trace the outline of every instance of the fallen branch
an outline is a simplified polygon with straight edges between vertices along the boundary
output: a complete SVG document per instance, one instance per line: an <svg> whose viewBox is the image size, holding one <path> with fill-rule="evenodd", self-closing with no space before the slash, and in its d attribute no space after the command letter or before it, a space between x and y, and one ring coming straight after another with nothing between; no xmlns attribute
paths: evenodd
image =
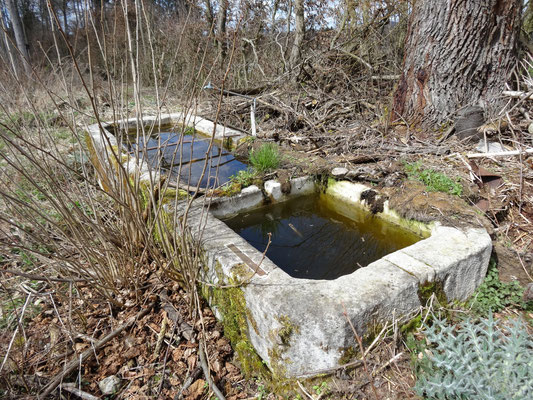
<svg viewBox="0 0 533 400"><path fill-rule="evenodd" d="M44 389L40 395L41 398L45 398L54 390L55 390L65 377L71 373L84 362L95 355L97 351L111 340L130 327L139 319L146 315L153 307L156 303L151 303L148 307L140 311L137 315L121 326L107 335L92 346L79 355L76 355L72 360L68 362L60 373L56 375Z"/></svg>
<svg viewBox="0 0 533 400"><path fill-rule="evenodd" d="M84 400L100 400L100 397L95 396L81 390L76 387L74 383L65 383L60 386L61 389L71 393L80 398Z"/></svg>
<svg viewBox="0 0 533 400"><path fill-rule="evenodd" d="M93 279L79 278L74 278L70 279L64 278L57 278L49 277L38 275L30 274L19 271L8 269L0 271L2 272L24 277L32 280L41 281L61 282L66 283L85 282L89 282Z"/></svg>
<svg viewBox="0 0 533 400"><path fill-rule="evenodd" d="M515 156L523 154L533 154L533 148L527 148L529 149L521 150L508 151L489 153L474 153L466 154L467 158L472 158L493 157L504 157Z"/></svg>
<svg viewBox="0 0 533 400"><path fill-rule="evenodd" d="M1 372L8 359L9 355L15 339L18 333L19 329L22 325L23 320L25 312L27 306L30 302L32 295L33 294L29 293L26 298L25 302L22 308L16 329L15 330L9 343L8 348L5 355L2 363L0 366L0 372Z"/></svg>
<svg viewBox="0 0 533 400"><path fill-rule="evenodd" d="M226 400L223 394L222 393L214 383L211 378L209 367L208 367L205 354L204 349L202 342L200 342L199 347L199 353L201 366L205 377L208 383L209 387L218 398L220 400Z"/></svg>
<svg viewBox="0 0 533 400"><path fill-rule="evenodd" d="M529 92L517 91L503 91L502 93L503 95L508 97L524 99L533 100L533 93Z"/></svg>

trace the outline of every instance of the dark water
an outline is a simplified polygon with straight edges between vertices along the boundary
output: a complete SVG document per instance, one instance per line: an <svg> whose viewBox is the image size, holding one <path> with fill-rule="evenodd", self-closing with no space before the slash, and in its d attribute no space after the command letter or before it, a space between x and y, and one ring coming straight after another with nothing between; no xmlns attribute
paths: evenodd
<svg viewBox="0 0 533 400"><path fill-rule="evenodd" d="M153 168L161 168L161 172L169 174L174 181L179 175L181 182L196 187L201 176L204 165L207 161L207 168L200 184L201 188L210 188L217 187L229 181L231 176L236 174L241 170L245 170L247 165L237 160L230 152L214 143L208 155L209 139L198 135L182 134L175 132L162 132L152 136L145 143L141 137L137 144L132 144L129 148L133 151L139 145L139 158L146 157Z"/></svg>
<svg viewBox="0 0 533 400"><path fill-rule="evenodd" d="M313 195L298 198L282 203L272 205L225 220L226 224L262 253L265 249L268 239L268 232L272 233L272 242L266 254L269 258L292 277L312 279L333 279L350 273L390 253L414 243L422 238L393 225L387 224L359 208L345 204L325 195Z"/></svg>

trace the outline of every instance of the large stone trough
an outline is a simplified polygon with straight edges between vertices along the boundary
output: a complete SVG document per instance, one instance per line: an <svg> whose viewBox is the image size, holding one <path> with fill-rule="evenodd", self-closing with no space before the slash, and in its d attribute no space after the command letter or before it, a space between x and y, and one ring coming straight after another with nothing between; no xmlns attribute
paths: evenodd
<svg viewBox="0 0 533 400"><path fill-rule="evenodd" d="M333 280L310 280L291 277L227 226L219 219L261 206L268 201L284 201L291 197L309 194L318 190L318 186L310 176L291 180L291 193L281 193L279 182L273 181L266 182L263 189L251 185L236 196L196 202L188 212L191 230L201 244L205 257L205 264L203 273L204 293L218 317L239 332L228 332L240 357L250 357L252 348L277 377L309 377L338 366L358 349L349 320L359 335L366 337L373 335L388 321L417 311L426 302L428 293L434 291L442 301L465 300L474 292L485 276L491 252L491 240L485 229L478 227L457 228L446 226L437 221L429 225L403 219L385 204L383 211L375 216L403 226L429 237L408 247L390 254L352 273ZM364 185L343 181L330 181L325 192L348 207L367 207L360 194L370 189ZM100 128L89 128L89 136L97 152L102 150L94 142L106 143L109 139L101 139ZM181 209L180 204L166 204L165 211L171 213ZM210 203L208 212L203 208ZM130 159L128 169L133 165Z"/></svg>

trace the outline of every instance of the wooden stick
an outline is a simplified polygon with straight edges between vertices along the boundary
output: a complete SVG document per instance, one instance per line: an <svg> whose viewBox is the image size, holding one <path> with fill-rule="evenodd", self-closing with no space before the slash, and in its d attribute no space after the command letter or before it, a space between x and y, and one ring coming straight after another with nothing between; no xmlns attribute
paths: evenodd
<svg viewBox="0 0 533 400"><path fill-rule="evenodd" d="M533 148L527 148L529 149L521 150L508 151L489 153L474 153L466 154L467 158L472 158L493 157L500 157L515 156L523 154L533 154Z"/></svg>
<svg viewBox="0 0 533 400"><path fill-rule="evenodd" d="M204 373L204 375L208 383L210 388L213 392L218 398L218 400L226 400L224 396L212 380L211 377L208 365L207 366L206 356L204 352L204 347L201 341L200 340L199 347L199 353L201 366Z"/></svg>
<svg viewBox="0 0 533 400"><path fill-rule="evenodd" d="M84 400L100 400L100 397L97 397L90 394L79 389L72 383L65 383L60 386L60 388L75 395L76 396Z"/></svg>
<svg viewBox="0 0 533 400"><path fill-rule="evenodd" d="M505 96L511 97L514 98L519 98L524 99L533 100L533 95L531 92L515 91L504 91L501 93Z"/></svg>
<svg viewBox="0 0 533 400"><path fill-rule="evenodd" d="M33 280L41 281L62 282L68 283L81 282L89 282L93 279L77 278L70 279L62 278L57 278L49 277L38 275L30 274L19 271L7 269L0 272L9 273L15 275L24 277Z"/></svg>
<svg viewBox="0 0 533 400"><path fill-rule="evenodd" d="M153 307L156 303L151 303L148 307L140 311L137 315L121 326L107 335L88 349L78 356L77 355L67 363L61 372L53 379L50 382L44 389L40 396L41 398L45 398L54 390L55 390L65 377L74 371L80 364L94 356L97 351L111 340L130 327L139 319L146 315Z"/></svg>

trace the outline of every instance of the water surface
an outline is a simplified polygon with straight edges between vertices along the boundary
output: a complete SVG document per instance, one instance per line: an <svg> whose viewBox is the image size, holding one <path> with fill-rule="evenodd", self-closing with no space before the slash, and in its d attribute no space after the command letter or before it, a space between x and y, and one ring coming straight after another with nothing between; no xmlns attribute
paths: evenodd
<svg viewBox="0 0 533 400"><path fill-rule="evenodd" d="M215 143L209 148L210 139L202 136L188 133L183 134L169 131L171 132L162 132L152 135L146 142L140 137L137 143L130 144L130 150L134 151L139 146L139 158L146 157L153 168L161 168L161 172L169 174L175 180L178 176L182 183L195 187L200 180L200 188L212 188L220 186L229 181L232 175L237 174L241 170L245 170L247 165L237 160L229 151ZM205 174L201 179L204 164L206 167Z"/></svg>
<svg viewBox="0 0 533 400"><path fill-rule="evenodd" d="M411 232L390 224L358 207L341 202L329 196L323 194L300 197L241 214L226 220L226 224L258 250L263 252L268 242L268 234L272 233L272 241L266 254L269 258L292 277L312 279L333 279L351 273L392 252L410 245L421 239Z"/></svg>

